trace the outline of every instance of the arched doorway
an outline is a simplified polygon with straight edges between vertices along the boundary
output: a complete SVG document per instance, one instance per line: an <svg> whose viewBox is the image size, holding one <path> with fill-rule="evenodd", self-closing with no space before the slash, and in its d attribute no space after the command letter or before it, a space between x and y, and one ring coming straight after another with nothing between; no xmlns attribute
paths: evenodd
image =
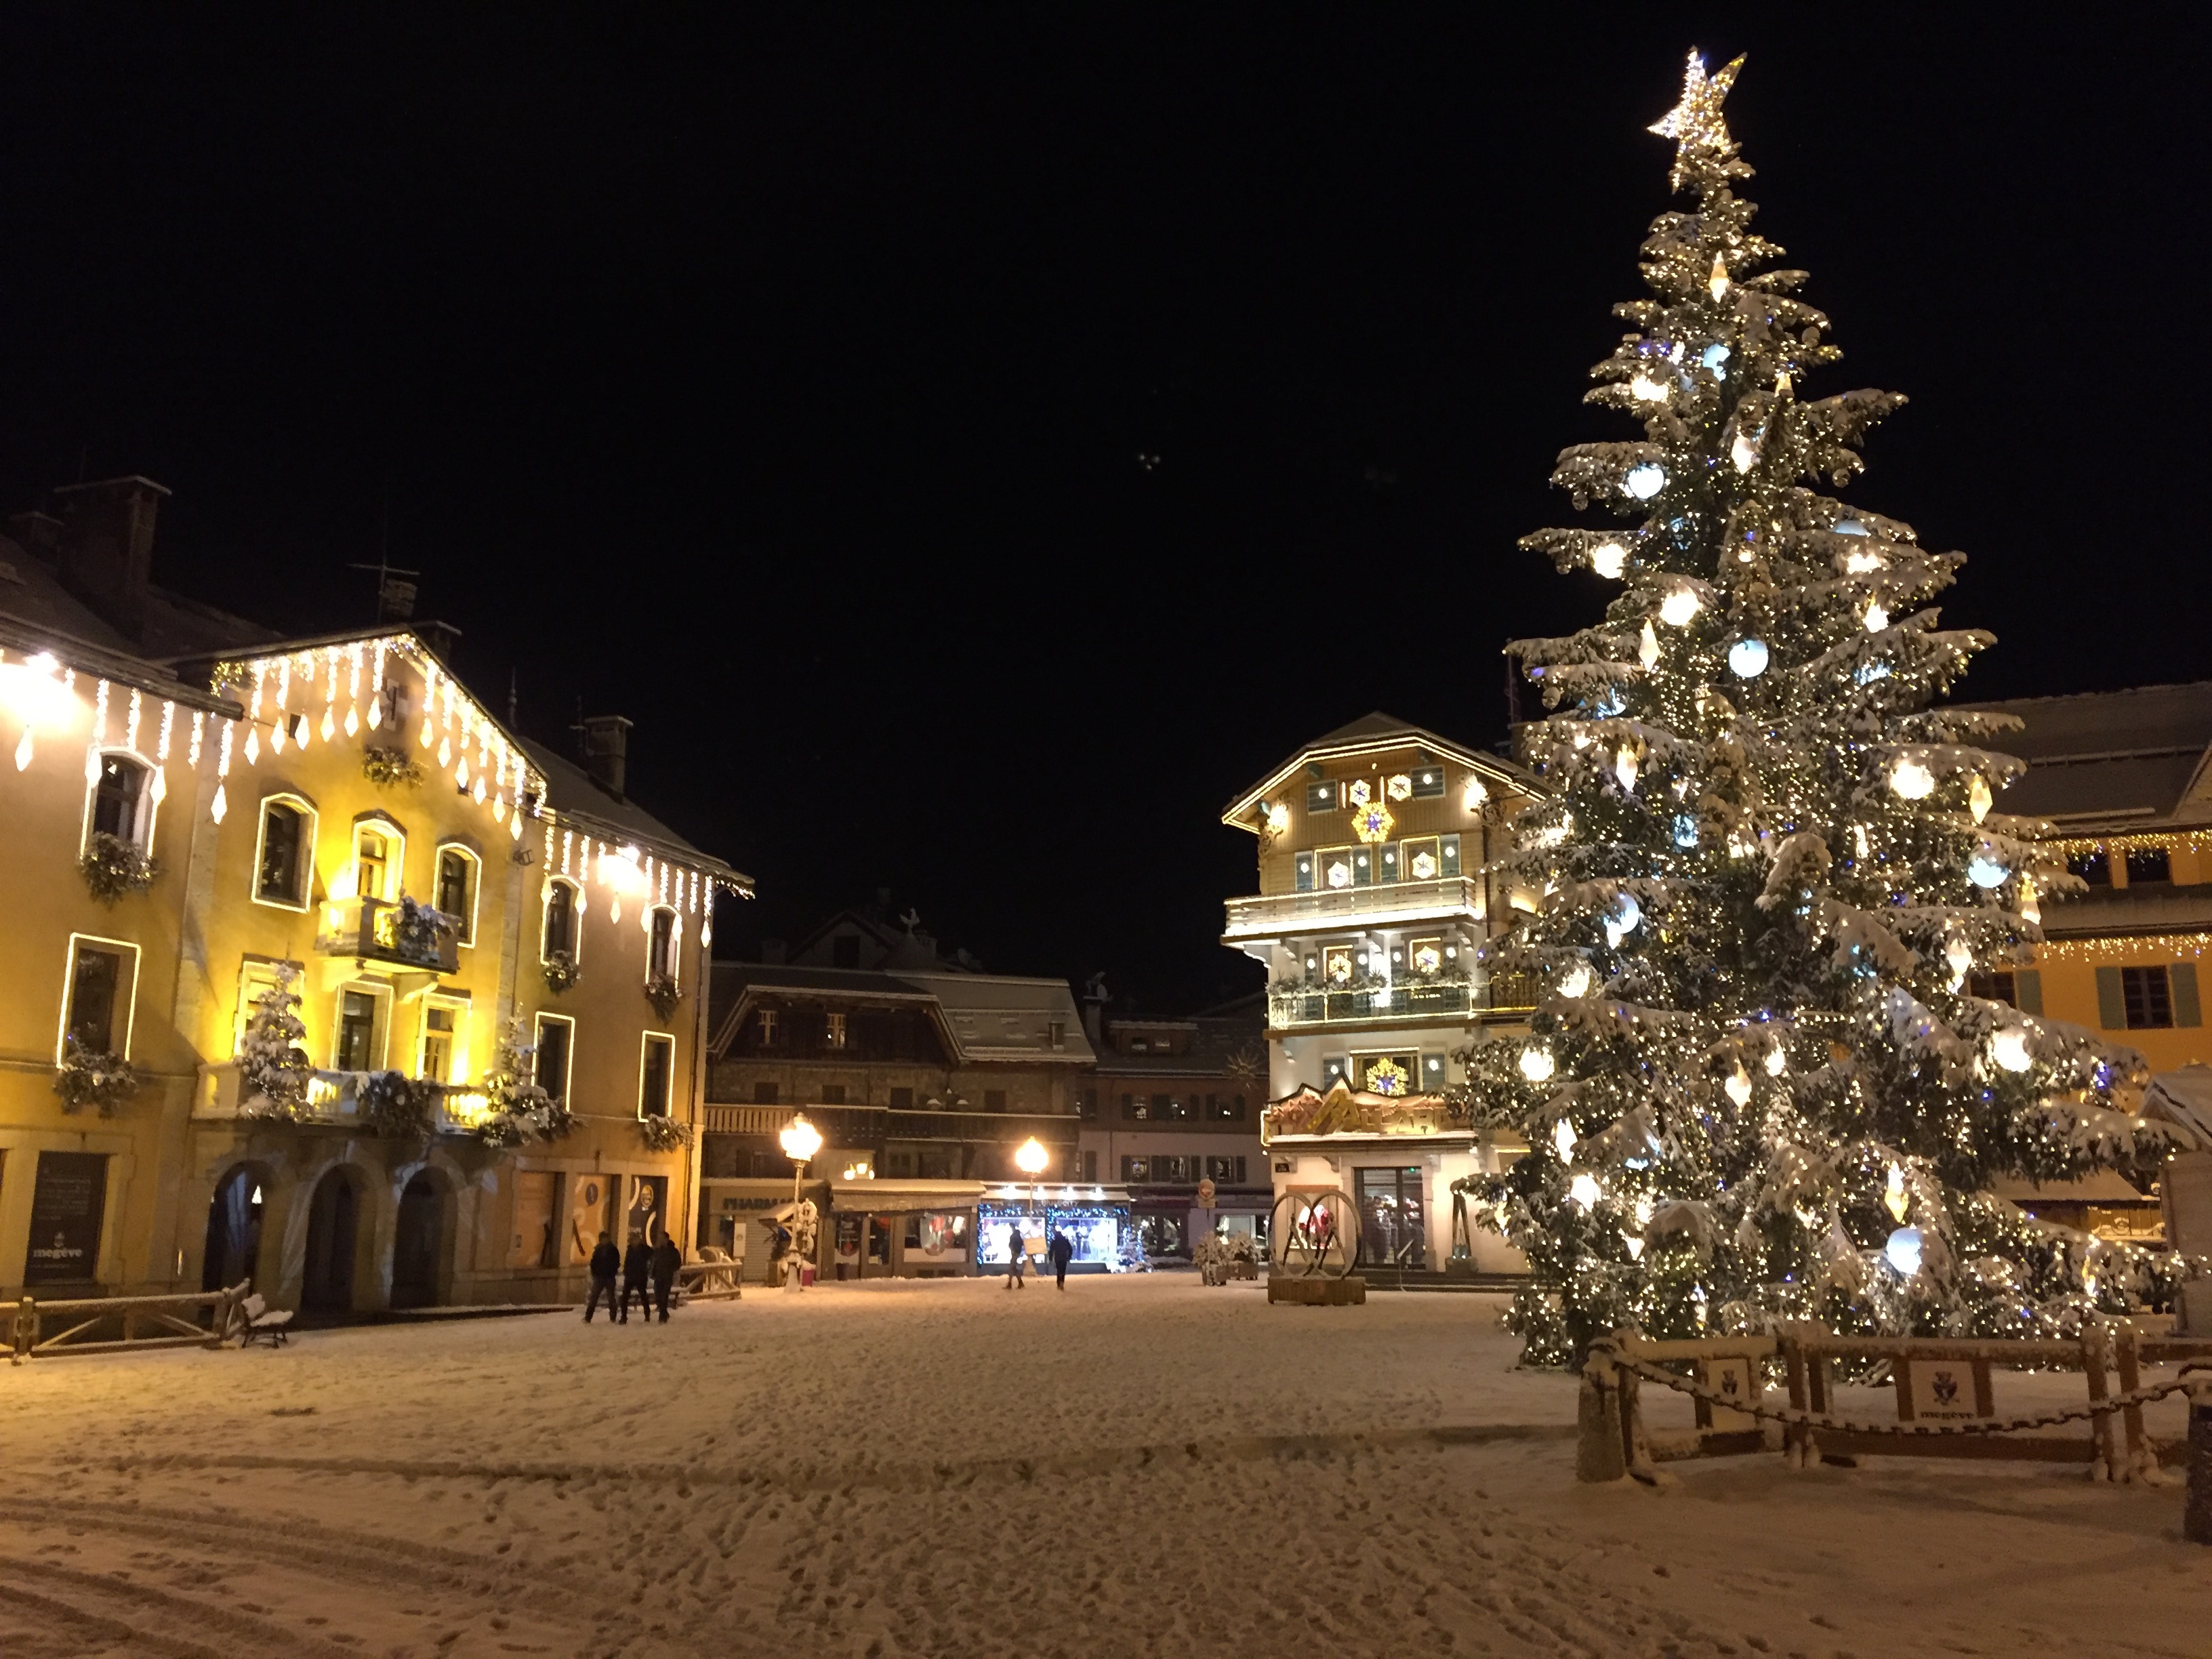
<svg viewBox="0 0 2212 1659"><path fill-rule="evenodd" d="M445 1202L441 1185L428 1171L418 1171L407 1183L399 1200L393 1250L391 1304L395 1309L436 1305L441 1300L439 1283L445 1228Z"/></svg>
<svg viewBox="0 0 2212 1659"><path fill-rule="evenodd" d="M333 1168L325 1174L316 1186L311 1202L301 1304L303 1311L348 1313L353 1310L358 1195L352 1178L343 1168Z"/></svg>
<svg viewBox="0 0 2212 1659"><path fill-rule="evenodd" d="M257 1275L265 1196L259 1172L242 1164L229 1170L217 1184L210 1207L204 1258L203 1290L210 1291L227 1288Z"/></svg>

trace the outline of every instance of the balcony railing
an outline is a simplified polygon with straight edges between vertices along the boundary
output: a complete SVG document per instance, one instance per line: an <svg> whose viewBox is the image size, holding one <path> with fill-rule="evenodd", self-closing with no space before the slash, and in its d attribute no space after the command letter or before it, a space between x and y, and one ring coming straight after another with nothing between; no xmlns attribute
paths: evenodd
<svg viewBox="0 0 2212 1659"><path fill-rule="evenodd" d="M1350 927L1371 919L1376 924L1480 915L1479 884L1474 879L1463 876L1428 880L1382 884L1334 890L1235 898L1226 902L1225 939L1273 937L1312 927Z"/></svg>
<svg viewBox="0 0 2212 1659"><path fill-rule="evenodd" d="M708 1104L704 1109L704 1128L708 1133L763 1136L778 1134L801 1111L823 1134L826 1144L844 1146L872 1146L885 1139L944 1139L985 1142L1018 1141L1033 1136L1047 1143L1073 1139L1079 1120L1073 1113L995 1112L896 1109L836 1104Z"/></svg>
<svg viewBox="0 0 2212 1659"><path fill-rule="evenodd" d="M396 902L377 899L355 898L325 903L316 946L321 954L387 963L443 975L457 971L458 942L453 932L440 933L428 939L410 939L400 927L401 906Z"/></svg>
<svg viewBox="0 0 2212 1659"><path fill-rule="evenodd" d="M1526 975L1492 973L1480 987L1462 981L1435 982L1409 981L1356 989L1314 987L1271 992L1269 999L1269 1024L1275 1030L1394 1020L1468 1017L1526 1012L1534 1008L1534 984Z"/></svg>
<svg viewBox="0 0 2212 1659"><path fill-rule="evenodd" d="M353 1126L361 1121L361 1095L364 1085L380 1073L319 1070L310 1073L305 1103L289 1121L310 1125ZM256 1117L261 1097L246 1094L240 1065L234 1060L201 1067L202 1081L192 1114L197 1120L216 1121ZM434 1091L433 1124L438 1133L471 1133L489 1113L489 1102L481 1089L461 1085L422 1085Z"/></svg>

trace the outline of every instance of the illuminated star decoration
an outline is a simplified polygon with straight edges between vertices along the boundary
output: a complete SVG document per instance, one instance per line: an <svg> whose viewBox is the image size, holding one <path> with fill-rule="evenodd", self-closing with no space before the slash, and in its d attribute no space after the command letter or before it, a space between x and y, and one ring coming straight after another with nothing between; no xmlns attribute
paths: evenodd
<svg viewBox="0 0 2212 1659"><path fill-rule="evenodd" d="M1702 57L1693 48L1689 54L1680 103L1647 130L1656 134L1678 140L1677 158L1670 173L1670 188L1680 191L1696 161L1705 156L1724 160L1733 150L1722 112L1722 105L1745 59L1741 55L1717 74L1708 78Z"/></svg>

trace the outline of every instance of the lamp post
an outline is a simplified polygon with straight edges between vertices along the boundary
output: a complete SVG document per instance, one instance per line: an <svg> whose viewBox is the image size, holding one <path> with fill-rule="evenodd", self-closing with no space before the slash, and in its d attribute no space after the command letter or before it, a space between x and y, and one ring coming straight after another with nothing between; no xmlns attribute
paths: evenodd
<svg viewBox="0 0 2212 1659"><path fill-rule="evenodd" d="M1030 1177L1031 1188L1031 1207L1038 1207L1037 1179L1049 1162L1049 1156L1047 1151L1035 1137L1030 1137L1016 1152L1014 1160L1018 1167Z"/></svg>
<svg viewBox="0 0 2212 1659"><path fill-rule="evenodd" d="M782 1150L794 1163L793 1210L800 1201L801 1183L806 1166L823 1146L823 1137L802 1113L795 1115L791 1124L780 1133L779 1139ZM800 1283L799 1263L794 1260L787 1263L787 1284L795 1286Z"/></svg>

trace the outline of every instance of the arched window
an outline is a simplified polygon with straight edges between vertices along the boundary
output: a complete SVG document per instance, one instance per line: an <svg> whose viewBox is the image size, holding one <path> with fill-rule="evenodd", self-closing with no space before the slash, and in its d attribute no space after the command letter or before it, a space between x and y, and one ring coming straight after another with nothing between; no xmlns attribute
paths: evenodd
<svg viewBox="0 0 2212 1659"><path fill-rule="evenodd" d="M677 946L678 935L677 914L673 908L663 906L655 908L649 913L648 931L647 975L674 981L678 976L678 956Z"/></svg>
<svg viewBox="0 0 2212 1659"><path fill-rule="evenodd" d="M395 902L403 890L404 836L395 823L380 817L364 819L356 823L354 837L354 879L356 896Z"/></svg>
<svg viewBox="0 0 2212 1659"><path fill-rule="evenodd" d="M297 797L270 797L263 800L252 896L258 902L304 910L309 902L312 885L315 811Z"/></svg>
<svg viewBox="0 0 2212 1659"><path fill-rule="evenodd" d="M104 833L141 849L149 846L152 824L151 770L144 763L126 751L106 751L98 756L99 773L92 783L88 822L88 836Z"/></svg>
<svg viewBox="0 0 2212 1659"><path fill-rule="evenodd" d="M556 878L547 884L540 959L549 959L557 951L565 951L573 957L577 955L578 935L575 886L571 881Z"/></svg>

